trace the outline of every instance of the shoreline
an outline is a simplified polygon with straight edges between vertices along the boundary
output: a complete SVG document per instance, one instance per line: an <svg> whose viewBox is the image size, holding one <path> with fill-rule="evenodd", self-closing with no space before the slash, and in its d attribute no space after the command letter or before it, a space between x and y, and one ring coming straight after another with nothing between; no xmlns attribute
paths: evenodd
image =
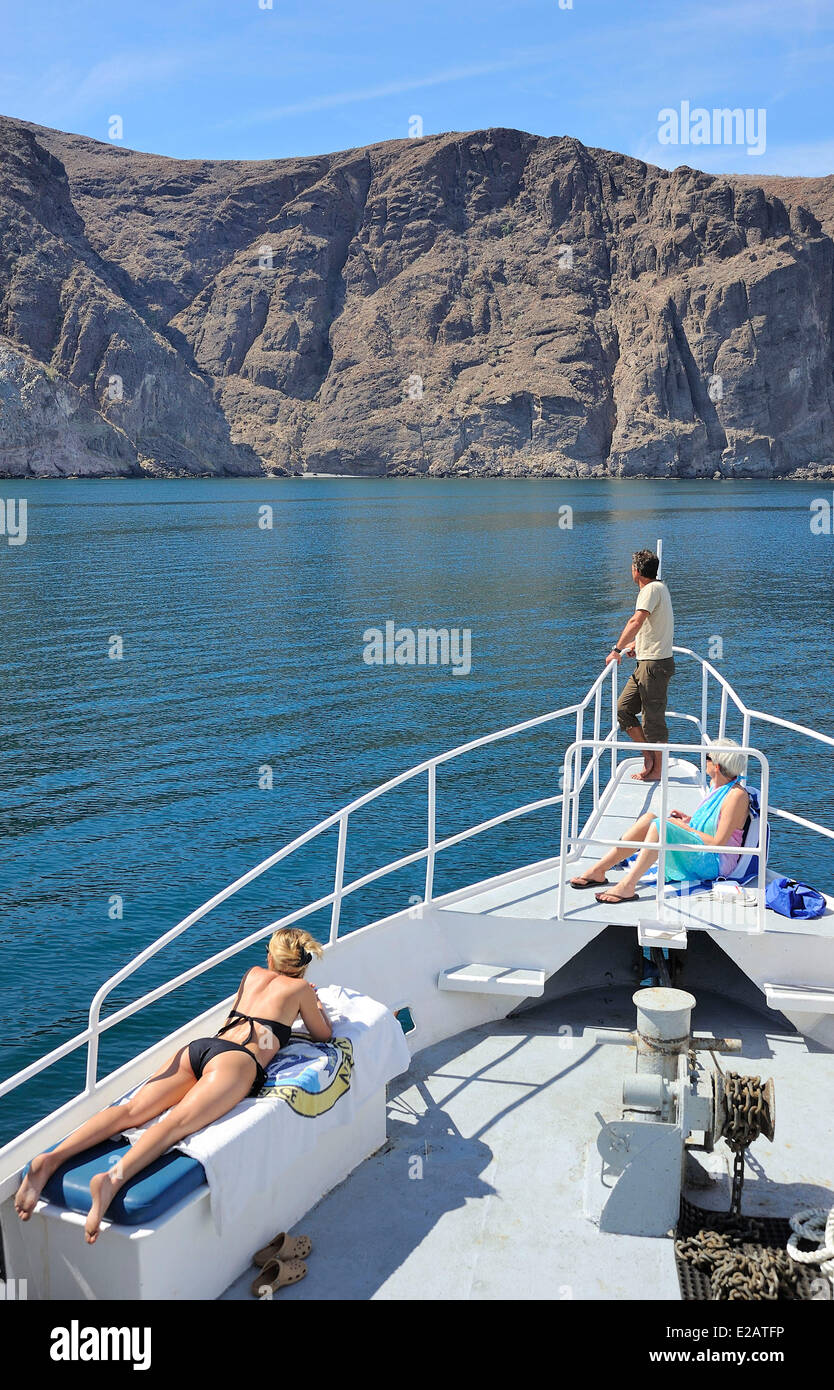
<svg viewBox="0 0 834 1390"><path fill-rule="evenodd" d="M509 473L454 473L432 474L425 473L367 474L320 472L309 472L287 475L268 473L215 473L151 474L144 471L133 474L13 474L0 472L0 483L28 484L34 482L157 482L248 481L262 483L284 483L314 479L401 482L444 482L449 481L472 482L485 481L535 483L616 483L647 482L665 484L697 482L703 485L746 482L759 483L834 483L834 465L824 465L817 471L798 470L794 473L770 475L750 474L711 476L690 476L674 474L601 474L582 476L571 473L557 474Z"/></svg>

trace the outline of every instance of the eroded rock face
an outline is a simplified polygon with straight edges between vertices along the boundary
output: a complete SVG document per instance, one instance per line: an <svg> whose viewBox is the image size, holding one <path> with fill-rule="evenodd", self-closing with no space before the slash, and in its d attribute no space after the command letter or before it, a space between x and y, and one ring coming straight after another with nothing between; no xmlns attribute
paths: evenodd
<svg viewBox="0 0 834 1390"><path fill-rule="evenodd" d="M312 159L252 162L171 161L0 119L0 471L6 475L290 472L714 477L834 473L834 360L832 356L834 180L715 178L685 167L669 172L565 138L545 139L505 129L404 140Z"/></svg>

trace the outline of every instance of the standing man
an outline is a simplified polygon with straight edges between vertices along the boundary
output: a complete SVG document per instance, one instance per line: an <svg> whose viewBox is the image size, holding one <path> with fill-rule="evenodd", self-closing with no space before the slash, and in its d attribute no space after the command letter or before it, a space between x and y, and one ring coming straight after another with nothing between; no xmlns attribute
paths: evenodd
<svg viewBox="0 0 834 1390"><path fill-rule="evenodd" d="M639 589L635 612L626 624L617 644L606 658L606 665L612 661L620 662L623 654L637 657L637 665L618 700L618 719L620 727L637 743L668 742L668 729L665 718L668 684L675 670L673 655L674 621L671 599L666 585L657 579L660 558L652 551L640 550L633 555L632 577ZM659 781L661 776L661 754L648 751L644 754L644 767L641 773L633 774L634 780ZM642 710L643 726L637 717Z"/></svg>

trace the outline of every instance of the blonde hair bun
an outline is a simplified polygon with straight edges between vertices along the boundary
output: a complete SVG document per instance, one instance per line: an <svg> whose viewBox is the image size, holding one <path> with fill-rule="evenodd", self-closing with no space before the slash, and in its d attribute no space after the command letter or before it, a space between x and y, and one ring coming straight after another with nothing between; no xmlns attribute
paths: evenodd
<svg viewBox="0 0 834 1390"><path fill-rule="evenodd" d="M313 957L323 957L323 947L307 932L298 928L288 928L276 931L270 939L268 950L268 958L272 969L278 973L302 978Z"/></svg>

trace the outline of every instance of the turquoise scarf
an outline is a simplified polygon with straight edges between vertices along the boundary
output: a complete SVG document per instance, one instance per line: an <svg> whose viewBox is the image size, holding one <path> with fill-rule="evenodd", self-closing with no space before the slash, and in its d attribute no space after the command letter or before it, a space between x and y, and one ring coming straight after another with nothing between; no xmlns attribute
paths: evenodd
<svg viewBox="0 0 834 1390"><path fill-rule="evenodd" d="M698 830L711 835L715 834L720 817L720 809L727 794L741 779L737 777L731 781L714 790L692 815L689 824L691 829Z"/></svg>

